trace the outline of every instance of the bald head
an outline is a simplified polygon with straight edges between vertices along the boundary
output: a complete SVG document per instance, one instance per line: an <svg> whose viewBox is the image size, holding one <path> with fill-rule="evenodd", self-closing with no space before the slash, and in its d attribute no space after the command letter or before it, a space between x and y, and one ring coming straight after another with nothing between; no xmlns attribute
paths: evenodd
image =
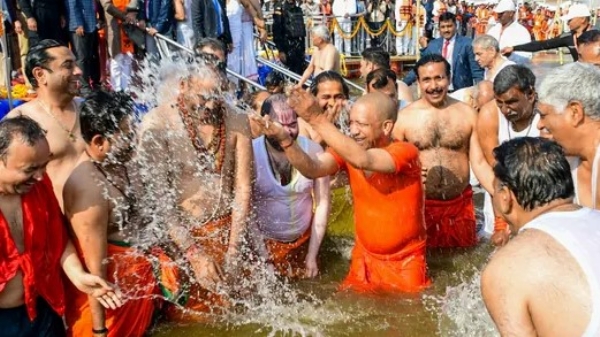
<svg viewBox="0 0 600 337"><path fill-rule="evenodd" d="M376 92L372 92L362 96L355 102L354 106L363 106L376 115L379 121L391 120L395 122L397 118L397 114L398 104L392 99L387 95L377 91Z"/></svg>

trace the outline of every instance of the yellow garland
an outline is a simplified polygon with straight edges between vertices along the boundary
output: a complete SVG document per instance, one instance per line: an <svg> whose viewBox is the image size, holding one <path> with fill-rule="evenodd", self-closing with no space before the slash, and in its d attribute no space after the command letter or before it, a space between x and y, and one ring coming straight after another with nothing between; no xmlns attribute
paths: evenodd
<svg viewBox="0 0 600 337"><path fill-rule="evenodd" d="M329 29L332 33L335 29L340 34L343 39L352 39L359 33L361 26L370 36L379 36L387 32L397 37L400 37L407 33L410 34L413 25L410 23L407 24L402 31L398 32L395 31L395 27L389 19L386 19L385 23L380 29L375 31L371 30L367 22L363 17L359 17L353 30L349 33L345 32L341 27L337 19L333 17L329 25ZM308 18L307 23L308 26L310 20L310 24L312 24L312 21Z"/></svg>

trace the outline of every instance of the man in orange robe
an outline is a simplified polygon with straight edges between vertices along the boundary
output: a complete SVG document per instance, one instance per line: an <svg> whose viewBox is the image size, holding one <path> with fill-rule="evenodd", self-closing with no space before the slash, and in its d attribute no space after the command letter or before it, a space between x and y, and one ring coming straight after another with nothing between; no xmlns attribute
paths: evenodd
<svg viewBox="0 0 600 337"><path fill-rule="evenodd" d="M423 213L424 199L418 151L416 147L408 143L395 141L391 136L397 114L397 103L384 94L376 92L362 96L353 106L350 113L350 138L341 133L330 120L335 111L323 113L315 98L306 92L296 91L290 96L290 105L323 139L330 148L315 159L307 155L290 137L278 123L273 123L267 118L254 117L268 136L278 140L290 162L303 175L310 178L332 175L341 170L348 173L354 204L356 231L356 241L352 256L350 271L340 288L361 291L419 292L431 283L426 274L425 249L425 229Z"/></svg>
<svg viewBox="0 0 600 337"><path fill-rule="evenodd" d="M66 318L69 336L92 336L92 331L108 330L105 334L95 332L94 336L123 337L143 337L150 325L157 304L158 286L155 278L153 265L145 253L131 246L137 244L135 238L142 225L137 210L136 193L128 163L131 151L133 102L127 94L98 91L89 95L80 108L81 135L86 144L86 149L81 155L63 190L64 209L76 239L79 253L90 273L106 278L118 285L128 299L125 305L115 310L105 310L93 299L71 287L67 287L67 305Z"/></svg>

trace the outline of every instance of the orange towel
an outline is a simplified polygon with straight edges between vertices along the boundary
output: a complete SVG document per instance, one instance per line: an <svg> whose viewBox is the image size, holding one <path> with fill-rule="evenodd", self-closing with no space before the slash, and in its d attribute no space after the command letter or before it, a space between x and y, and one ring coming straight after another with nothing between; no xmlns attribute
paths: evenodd
<svg viewBox="0 0 600 337"><path fill-rule="evenodd" d="M169 305L167 309L167 319L175 322L186 323L212 321L216 315L222 314L223 310L230 305L228 299L221 294L217 294L203 288L195 282L189 285L189 293L185 302L181 306ZM224 262L226 253L228 246L231 223L231 217L230 215L208 223L192 230L191 234L200 249L207 254L218 264L222 266ZM187 272L194 273L188 265Z"/></svg>
<svg viewBox="0 0 600 337"><path fill-rule="evenodd" d="M108 264L107 269L107 277L109 281L116 284L124 295L128 299L123 306L115 310L106 309L106 326L109 330L108 337L121 337L126 336L131 337L144 336L152 321L153 314L159 303L156 297L158 293L158 287L153 274L153 267L149 259L141 252L133 248L109 243L107 247ZM68 327L67 335L79 337L92 336L92 318L87 295L76 289L72 284L68 282L66 299L67 309L65 314Z"/></svg>
<svg viewBox="0 0 600 337"><path fill-rule="evenodd" d="M427 245L430 247L471 247L477 245L476 226L476 221L472 196L473 192L470 184L460 196L452 200L425 200L425 220L427 228Z"/></svg>
<svg viewBox="0 0 600 337"><path fill-rule="evenodd" d="M359 241L357 240L352 253L351 264L349 273L341 285L340 290L352 289L359 292L378 291L403 292L420 292L432 283L427 276L425 255L426 245L424 240L417 240L408 244L401 250L394 254L375 254L367 251Z"/></svg>
<svg viewBox="0 0 600 337"><path fill-rule="evenodd" d="M305 272L305 259L308 252L310 235L311 235L311 226L304 233L303 235L296 240L288 243L270 239L265 240L266 245L275 268L279 274L287 277L294 278L302 277Z"/></svg>

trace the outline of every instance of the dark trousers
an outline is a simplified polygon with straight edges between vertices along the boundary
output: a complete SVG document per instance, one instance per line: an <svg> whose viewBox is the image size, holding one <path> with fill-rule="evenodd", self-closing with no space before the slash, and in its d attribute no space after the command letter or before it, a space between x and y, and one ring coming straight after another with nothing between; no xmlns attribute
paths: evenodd
<svg viewBox="0 0 600 337"><path fill-rule="evenodd" d="M34 321L30 321L25 305L19 307L7 309L0 309L0 335L4 337L64 337L66 334L63 322L60 316L52 310L52 309L42 298L38 298L37 307L37 316Z"/></svg>
<svg viewBox="0 0 600 337"><path fill-rule="evenodd" d="M82 36L78 36L75 32L70 32L71 42L72 48L75 55L78 67L82 70L81 85L82 94L85 94L98 85L100 81L99 74L99 65L98 36L96 31L90 33L86 33Z"/></svg>
<svg viewBox="0 0 600 337"><path fill-rule="evenodd" d="M28 30L29 46L30 48L34 47L40 41L46 39L53 39L67 46L68 42L68 37L64 28L61 28L60 15L56 8L48 7L39 3L38 5L34 4L34 14L37 24L37 31Z"/></svg>
<svg viewBox="0 0 600 337"><path fill-rule="evenodd" d="M291 38L287 41L288 47L286 55L287 59L285 65L292 71L297 74L301 76L306 68L305 53L305 42L304 38Z"/></svg>
<svg viewBox="0 0 600 337"><path fill-rule="evenodd" d="M385 22L368 22L369 29L372 31L377 31L381 30L382 27ZM376 35L371 36L371 40L370 45L372 47L379 47L381 43L380 38L381 37L385 35L383 34L379 34L381 35L375 36ZM361 50L363 49L358 49Z"/></svg>

